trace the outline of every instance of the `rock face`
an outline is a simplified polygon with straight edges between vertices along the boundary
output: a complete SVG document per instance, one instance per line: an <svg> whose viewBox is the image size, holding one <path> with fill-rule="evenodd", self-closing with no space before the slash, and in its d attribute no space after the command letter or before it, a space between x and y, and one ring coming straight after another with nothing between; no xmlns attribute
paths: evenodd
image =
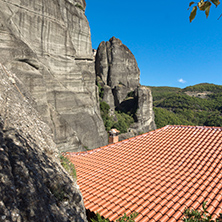
<svg viewBox="0 0 222 222"><path fill-rule="evenodd" d="M140 76L140 72L136 61L133 55L129 49L118 39L113 37L107 42L102 42L99 46L97 51L96 60L96 73L98 78L102 81L102 85L105 85L107 89L109 88L113 91L114 103L116 107L126 98L128 92L133 91L139 84ZM110 94L110 90L104 90L104 97L109 97L105 94ZM112 107L112 103L107 99L108 104Z"/></svg>
<svg viewBox="0 0 222 222"><path fill-rule="evenodd" d="M122 140L132 137L136 136L136 135L140 134L156 129L156 127L154 119L155 118L153 108L153 102L151 90L145 86L138 86L136 90L135 91L135 96L134 100L136 100L137 104L136 118L136 122L129 128L128 132L123 134L119 135L119 139Z"/></svg>
<svg viewBox="0 0 222 222"><path fill-rule="evenodd" d="M30 92L35 101L35 107L39 112L43 118L49 125L54 135L54 140L57 144L58 148L63 151L81 151L85 145L90 149L98 147L107 144L107 136L100 114L97 95L97 89L95 85L95 73L89 26L84 12L86 4L84 0L49 0L45 1L39 0L2 0L0 3L0 62L6 66L9 70L13 71L24 84L28 92Z"/></svg>
<svg viewBox="0 0 222 222"><path fill-rule="evenodd" d="M155 129L156 128L154 118L152 96L150 89L144 87L139 84L140 76L140 71L134 56L130 50L118 39L113 37L107 42L101 42L97 50L95 65L96 66L97 84L103 88L103 101L109 104L111 110L111 114L114 109L120 110L124 110L126 112L134 110L135 114L135 122L130 129L128 133L120 135L120 139L128 138L129 137L134 136L140 133Z"/></svg>
<svg viewBox="0 0 222 222"><path fill-rule="evenodd" d="M13 74L9 72L0 63L0 221L6 222L11 221L18 221L28 222L45 221L50 222L87 221L82 196L75 181L64 170L59 162L58 151L51 135L51 129L42 120L35 108L35 101L31 100L31 95L27 92L21 81Z"/></svg>

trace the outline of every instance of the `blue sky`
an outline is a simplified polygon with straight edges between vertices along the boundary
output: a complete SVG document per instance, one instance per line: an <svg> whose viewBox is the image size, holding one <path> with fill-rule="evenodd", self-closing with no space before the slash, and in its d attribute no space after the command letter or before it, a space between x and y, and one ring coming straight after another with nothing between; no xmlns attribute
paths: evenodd
<svg viewBox="0 0 222 222"><path fill-rule="evenodd" d="M168 0L156 1L142 0L138 1L132 0L86 0L87 5L86 10L86 15L90 25L92 42L93 48L97 49L100 42L107 41L113 36L120 39L132 52L137 60L141 75L140 82L142 85L157 86L171 86L183 88L187 86L205 82L222 85L222 19L216 20L222 12L222 4L217 7L212 6L207 20L204 12L198 11L197 16L191 24L189 21L189 11L187 10L190 0Z"/></svg>

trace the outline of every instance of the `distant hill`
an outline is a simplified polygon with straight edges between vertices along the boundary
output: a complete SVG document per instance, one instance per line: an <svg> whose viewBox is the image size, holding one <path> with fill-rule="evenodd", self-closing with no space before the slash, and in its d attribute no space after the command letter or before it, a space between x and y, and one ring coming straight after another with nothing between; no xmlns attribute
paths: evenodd
<svg viewBox="0 0 222 222"><path fill-rule="evenodd" d="M203 83L192 86L187 87L183 89L174 87L149 87L152 91L154 104L155 120L158 129L166 125L188 125L211 126L222 126L222 86L213 84Z"/></svg>

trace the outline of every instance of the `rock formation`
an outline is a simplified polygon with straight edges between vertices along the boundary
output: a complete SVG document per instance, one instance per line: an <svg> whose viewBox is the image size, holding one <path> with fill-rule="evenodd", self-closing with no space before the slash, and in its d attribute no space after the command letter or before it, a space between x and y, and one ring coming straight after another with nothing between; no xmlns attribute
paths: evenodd
<svg viewBox="0 0 222 222"><path fill-rule="evenodd" d="M97 82L98 85L103 88L103 101L109 104L112 114L115 109L119 110L123 110L126 112L135 112L135 122L130 128L128 133L124 135L120 135L121 139L129 137L134 136L140 133L155 129L156 128L154 118L152 96L150 89L144 87L139 84L140 76L140 71L134 56L130 50L118 39L113 37L107 42L101 42L97 50L95 65L96 68Z"/></svg>
<svg viewBox="0 0 222 222"><path fill-rule="evenodd" d="M77 221L82 222L87 221L82 196L76 183L65 171L59 162L58 151L52 137L50 128L42 120L35 108L35 101L31 100L31 95L27 92L22 82L13 74L7 71L5 67L0 64L0 158L0 221L4 222L20 222L18 221L29 222L45 221L50 222L60 222Z"/></svg>
<svg viewBox="0 0 222 222"><path fill-rule="evenodd" d="M46 123L48 123L54 135L54 140L57 144L58 148L63 151L77 151L84 150L83 145L91 149L107 144L107 136L100 114L97 95L97 88L95 85L95 73L89 26L84 12L86 5L85 0L49 0L45 1L39 0L1 0L0 5L0 62L17 75L26 87L27 92L30 92L34 100L35 107L39 112Z"/></svg>
<svg viewBox="0 0 222 222"><path fill-rule="evenodd" d="M96 73L100 80L102 80L102 85L105 86L104 95L105 99L112 90L113 93L114 105L117 106L122 102L130 91L134 91L139 84L140 76L140 72L136 61L133 55L129 49L118 39L112 37L108 42L104 42L100 43L97 51L96 60ZM112 107L113 103L110 99L105 101Z"/></svg>

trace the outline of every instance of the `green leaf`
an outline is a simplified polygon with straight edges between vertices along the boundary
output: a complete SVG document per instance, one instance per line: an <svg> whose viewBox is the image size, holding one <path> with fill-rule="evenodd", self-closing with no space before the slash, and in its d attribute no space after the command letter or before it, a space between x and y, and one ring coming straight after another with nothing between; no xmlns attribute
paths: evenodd
<svg viewBox="0 0 222 222"><path fill-rule="evenodd" d="M194 6L191 13L189 17L190 21L191 22L192 22L196 15L197 7L198 6Z"/></svg>
<svg viewBox="0 0 222 222"><path fill-rule="evenodd" d="M217 7L220 3L220 1L218 0L209 0Z"/></svg>
<svg viewBox="0 0 222 222"><path fill-rule="evenodd" d="M211 5L208 5L210 6L206 7L205 11L206 17L207 18L208 18ZM210 2L209 1L209 3L210 3Z"/></svg>
<svg viewBox="0 0 222 222"><path fill-rule="evenodd" d="M208 18L210 10L211 4L210 2L206 2L205 6L206 4L205 11L206 17Z"/></svg>

